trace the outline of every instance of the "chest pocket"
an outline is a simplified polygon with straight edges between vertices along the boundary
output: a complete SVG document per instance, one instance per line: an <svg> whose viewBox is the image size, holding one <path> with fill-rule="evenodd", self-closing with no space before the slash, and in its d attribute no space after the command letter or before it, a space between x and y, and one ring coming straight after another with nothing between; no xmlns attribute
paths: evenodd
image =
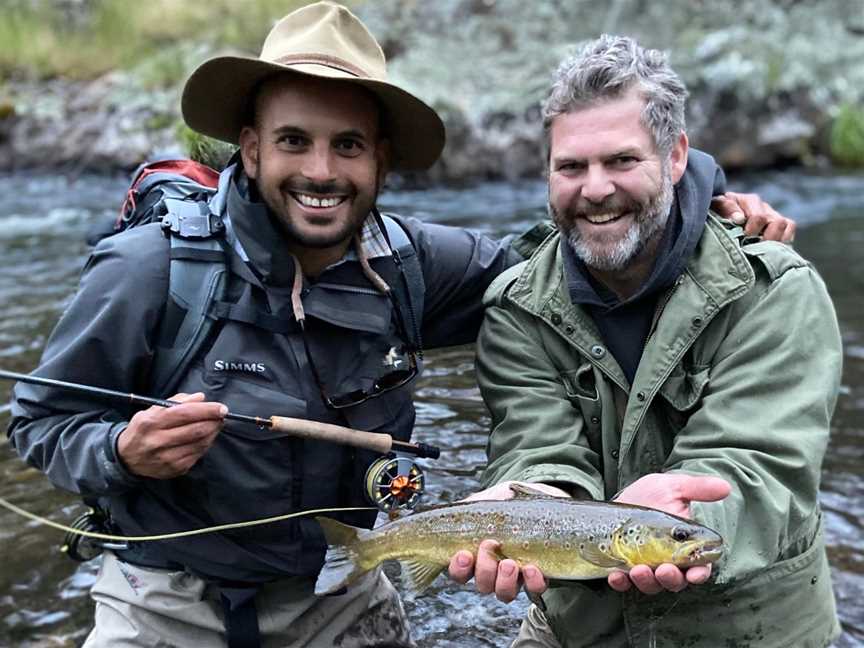
<svg viewBox="0 0 864 648"><path fill-rule="evenodd" d="M207 398L224 403L234 413L268 418L274 415L301 418L307 417L307 403L303 385L298 378L298 362L289 336L276 334L250 325L225 321L211 347L203 357L199 369ZM224 431L229 435L234 435L257 441L279 438L285 434L250 424L227 420Z"/></svg>
<svg viewBox="0 0 864 648"><path fill-rule="evenodd" d="M690 416L700 403L704 391L709 384L710 376L710 365L694 365L685 361L678 364L659 390L660 395L668 406L665 408L668 421L676 432L685 426Z"/></svg>
<svg viewBox="0 0 864 648"><path fill-rule="evenodd" d="M581 412L589 443L595 451L602 452L602 407L597 387L595 371L592 364L585 362L576 369L561 372L560 377L568 399L573 407Z"/></svg>
<svg viewBox="0 0 864 648"><path fill-rule="evenodd" d="M299 479L298 456L298 441L290 435L248 423L227 421L207 452L181 480L185 483L189 509L200 507L214 523L232 522L245 517L265 517L297 508L297 493L294 484ZM186 375L180 387L185 392L204 391L208 400L223 402L232 413L268 418L273 415L307 419L307 404L296 376L295 363L288 336L276 335L247 324L230 321L221 323L212 345ZM296 524L279 523L255 531L255 542L293 542Z"/></svg>
<svg viewBox="0 0 864 648"><path fill-rule="evenodd" d="M307 341L311 358L325 386L325 391L329 397L356 393L375 394L375 383L389 374L408 366L408 357L403 348L408 343L399 333L394 309L390 299L375 290L335 284L318 283L303 300L307 316ZM388 432L396 434L405 427L410 432L410 424L405 425L404 416L414 416L411 407L411 393L414 380L409 383L376 396L354 406L344 408L339 410L351 427L367 430L386 428Z"/></svg>

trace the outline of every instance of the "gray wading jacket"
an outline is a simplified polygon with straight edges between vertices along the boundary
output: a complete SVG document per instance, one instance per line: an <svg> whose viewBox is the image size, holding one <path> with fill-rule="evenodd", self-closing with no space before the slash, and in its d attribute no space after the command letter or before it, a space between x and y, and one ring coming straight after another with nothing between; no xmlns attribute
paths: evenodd
<svg viewBox="0 0 864 648"><path fill-rule="evenodd" d="M244 201L235 187L228 203L232 225L255 272L231 275L228 300L237 302L245 316L260 312L260 325L228 319L220 322L213 340L188 367L175 392L204 392L208 400L225 403L234 414L296 417L389 433L399 440L409 440L414 423L413 382L358 405L337 411L326 409L309 366L309 354L331 396L370 388L373 381L389 370L383 364L390 349L404 344L392 303L369 283L352 252L303 288L308 356L290 307L293 266L261 204ZM43 470L56 486L104 502L122 534L131 535L163 533L323 507L368 506L363 494L364 474L375 453L300 439L230 420L203 458L184 476L166 480L139 478L126 471L115 454L116 440L134 411L42 387L17 385L9 437L23 459ZM148 378L168 292L169 242L155 224L138 227L104 240L89 257L77 293L50 338L36 374L128 392L150 394ZM494 277L521 258L510 246L464 230L395 217L407 232L419 257L425 283L424 312L416 315L426 348L474 342L482 316L481 296ZM266 581L278 576L316 574L322 564L325 545L317 524L310 519L296 519L268 525L178 540L138 544L125 558L152 566L183 567L209 578L249 582ZM392 256L371 257L370 264L390 286L403 280ZM371 528L376 517L374 511L342 514L343 521Z"/></svg>

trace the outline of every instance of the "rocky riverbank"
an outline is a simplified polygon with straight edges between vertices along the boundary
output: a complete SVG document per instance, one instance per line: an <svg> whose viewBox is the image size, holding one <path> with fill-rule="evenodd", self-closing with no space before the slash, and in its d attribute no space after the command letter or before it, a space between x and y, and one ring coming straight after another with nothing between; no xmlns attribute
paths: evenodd
<svg viewBox="0 0 864 648"><path fill-rule="evenodd" d="M384 1L359 5L358 12L380 38L391 61L391 75L434 105L447 123L448 143L441 161L428 173L411 179L417 182L468 183L478 180L537 177L543 174L543 141L538 108L554 65L578 42L604 32L630 33L647 45L668 48L691 93L687 125L692 144L713 153L727 169L774 167L780 165L827 165L833 161L864 164L864 16L859 3L829 0L817 4L793 1L685 3L672 12L662 3L614 0L601 7L585 2L526 3L515 0L444 0L434 3ZM178 111L180 82L155 89L134 69L115 71L94 80L8 80L0 85L0 170L55 168L68 172L128 170L156 154L187 154ZM847 121L838 125L838 114Z"/></svg>

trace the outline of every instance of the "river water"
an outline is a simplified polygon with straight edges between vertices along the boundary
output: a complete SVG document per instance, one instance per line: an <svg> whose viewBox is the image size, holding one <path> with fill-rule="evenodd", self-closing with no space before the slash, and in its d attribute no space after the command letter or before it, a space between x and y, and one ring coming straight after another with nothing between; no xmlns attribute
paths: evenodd
<svg viewBox="0 0 864 648"><path fill-rule="evenodd" d="M757 191L800 225L795 247L814 262L827 283L838 310L845 347L844 382L833 424L832 437L823 472L822 497L836 594L844 632L835 647L864 646L864 484L860 478L864 461L864 233L864 176L835 176L780 172L734 180L733 189ZM36 366L43 345L74 287L86 256L85 234L94 224L113 218L126 183L123 178L83 177L72 180L50 176L0 176L0 308L0 367L26 373ZM86 593L94 580L97 560L78 565L59 552L63 534L0 509L0 515L0 646L79 646L89 629L93 609ZM426 463L430 503L454 501L475 490L483 463L488 418L476 387L470 346L428 353L428 369L419 383L416 439L442 447L441 460ZM440 578L425 595L407 603L417 641L424 648L467 648L507 646L527 605L523 595L509 607ZM522 230L542 215L546 192L541 182L516 185L489 184L466 190L439 190L386 193L381 207L433 221L476 228L498 235ZM41 474L20 461L0 434L0 495L35 513L67 524L82 510L75 498L54 489ZM4 430L8 421L8 383L0 386L0 425Z"/></svg>

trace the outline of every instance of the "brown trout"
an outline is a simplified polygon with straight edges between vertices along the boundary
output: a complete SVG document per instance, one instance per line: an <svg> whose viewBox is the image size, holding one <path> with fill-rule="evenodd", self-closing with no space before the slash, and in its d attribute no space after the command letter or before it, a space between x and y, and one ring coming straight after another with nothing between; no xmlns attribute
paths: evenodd
<svg viewBox="0 0 864 648"><path fill-rule="evenodd" d="M452 556L460 550L475 551L483 539L496 539L500 544L500 557L512 559L521 566L533 564L549 579L582 580L604 577L615 570L628 570L639 563L655 567L667 562L685 568L715 562L722 554L723 540L715 531L685 519L652 509L631 505L550 497L514 484L514 499L502 501L475 501L439 506L392 521L372 530L359 529L327 518L317 517L329 544L324 566L317 579L315 594L323 595L337 591L386 560L398 560L403 564L402 577L415 592L421 592L447 567Z"/></svg>

